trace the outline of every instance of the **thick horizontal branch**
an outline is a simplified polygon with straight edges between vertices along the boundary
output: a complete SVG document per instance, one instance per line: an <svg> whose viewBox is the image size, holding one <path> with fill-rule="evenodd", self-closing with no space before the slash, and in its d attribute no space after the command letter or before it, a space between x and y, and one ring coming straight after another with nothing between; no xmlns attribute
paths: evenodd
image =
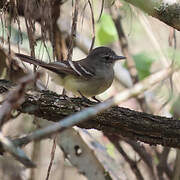
<svg viewBox="0 0 180 180"><path fill-rule="evenodd" d="M163 117L135 111L129 109L115 106L105 111L85 122L79 124L80 127L85 128L93 128L111 134L118 136L122 136L127 137L134 140L138 140L152 145L160 144L164 146L176 147L180 147L180 121L169 118ZM57 95L56 93L48 91L44 91L40 92L35 91L28 94L26 94L25 101L19 110L23 113L33 114L33 115L55 122L60 120L69 115L79 111L90 105L92 106L97 103L83 101L81 98L76 98L64 99L61 95ZM0 81L0 93L7 91L11 85L6 81Z"/></svg>
<svg viewBox="0 0 180 180"><path fill-rule="evenodd" d="M124 0L129 3L130 3L135 6L139 8L147 13L152 16L160 20L170 26L178 30L180 30L180 3L176 1L176 2L169 0L170 1L160 0L155 0L157 1L151 0Z"/></svg>

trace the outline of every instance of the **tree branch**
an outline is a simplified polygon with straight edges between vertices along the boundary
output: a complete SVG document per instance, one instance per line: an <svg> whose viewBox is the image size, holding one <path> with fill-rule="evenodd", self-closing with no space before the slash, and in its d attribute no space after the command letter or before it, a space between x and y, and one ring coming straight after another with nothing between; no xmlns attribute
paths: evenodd
<svg viewBox="0 0 180 180"><path fill-rule="evenodd" d="M180 3L171 1L168 2L167 0L165 3L165 0L155 0L157 1L151 0L125 0L125 2L127 2L139 8L147 13L153 17L154 17L165 23L170 26L178 30L180 30Z"/></svg>
<svg viewBox="0 0 180 180"><path fill-rule="evenodd" d="M172 118L168 118L135 111L129 109L115 106L101 113L87 121L79 124L80 127L85 128L94 128L110 134L127 137L134 140L144 142L149 144L154 145L160 144L164 146L176 147L180 147L180 121ZM56 93L48 91L44 91L40 92L35 91L30 94L26 94L25 101L19 110L23 113L27 113L32 114L38 117L41 117L50 121L54 121L55 122L88 106L81 98L71 98L71 101L64 99L61 95L57 95ZM2 93L9 89L10 83L7 83L7 81L0 81L0 93ZM95 105L96 103L91 102L91 105Z"/></svg>

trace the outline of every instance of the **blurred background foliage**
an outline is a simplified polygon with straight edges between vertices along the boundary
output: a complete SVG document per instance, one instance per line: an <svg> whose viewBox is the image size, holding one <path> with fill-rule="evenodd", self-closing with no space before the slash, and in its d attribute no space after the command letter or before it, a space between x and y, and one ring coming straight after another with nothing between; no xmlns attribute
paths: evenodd
<svg viewBox="0 0 180 180"><path fill-rule="evenodd" d="M123 55L132 57L137 72L138 80L137 82L162 69L173 63L180 66L180 42L178 41L180 37L180 33L156 19L153 18L122 0L110 1L105 1L102 15L99 17L101 11L102 1L96 0L90 1L93 9L95 26L95 33L93 33L92 13L87 1L79 0L78 11L77 30L75 39L73 55L73 61L86 56L90 48L93 36L95 35L95 42L94 47L99 46L108 46L114 49L118 55L127 52ZM166 179L172 179L176 180L175 175L179 173L177 171L179 153L176 149L163 147L159 146L153 147L143 143L132 142L123 138L119 138L120 145L124 150L126 154L136 165L144 179L157 179L161 180ZM168 80L161 82L155 87L142 94L145 100L147 107L145 110L141 108L138 97L130 99L119 105L140 111L151 112L152 114L163 115L179 119L179 77L178 73ZM12 52L20 52L32 55L32 49L29 35L27 31L26 17L17 13L13 20L8 10L2 8L0 18L0 46L8 55ZM52 40L51 35L48 31L44 32L41 23L32 16L30 19L34 44L33 45L35 56L48 62L58 58L55 53L57 50L56 40ZM75 1L62 1L59 5L60 10L58 16L57 23L60 38L57 42L61 42L61 51L62 49L61 59L66 59L70 45L70 38L72 23L72 19ZM141 177L136 174L127 159L123 155L123 151L118 151L108 139L101 133L90 129L89 133L102 145L113 160L124 168L123 172L125 173L126 179L137 179ZM119 62L116 66L116 80L110 89L100 96L101 99L106 99L117 92L133 85L132 75L129 69L127 62ZM33 131L34 126L30 117L22 116L15 122L16 126L9 123L5 129L6 134L10 136L15 136ZM26 172L26 177L31 177L31 179L42 179L46 176L43 171L47 166L49 161L47 159L43 161L42 160L46 155L50 156L50 149L43 153L39 151L41 161L38 161L41 168L34 170L36 175L32 173ZM56 159L54 164L55 172L57 172L57 164L64 163L66 174L63 179L75 179L85 179L84 175L79 175L78 171L73 169L72 164L61 162L63 158ZM119 13L123 31L125 35L126 39L120 40L115 22L111 11L116 11ZM51 89L61 92L62 89L51 83L47 77L45 83ZM2 58L0 61L0 78L5 78L4 69L6 68ZM49 147L49 139L40 147ZM33 142L27 151L32 155ZM144 160L142 155L144 151L146 153ZM146 163L146 158L150 160L150 164ZM17 128L16 131L10 131L15 127ZM124 179L118 174L119 179ZM125 41L126 46L122 46ZM20 122L27 122L23 124Z"/></svg>

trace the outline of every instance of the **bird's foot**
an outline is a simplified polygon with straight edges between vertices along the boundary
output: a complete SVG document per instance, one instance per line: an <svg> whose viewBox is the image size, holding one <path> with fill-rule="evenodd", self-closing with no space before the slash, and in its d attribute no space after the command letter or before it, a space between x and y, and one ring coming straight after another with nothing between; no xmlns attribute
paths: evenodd
<svg viewBox="0 0 180 180"><path fill-rule="evenodd" d="M62 99L66 100L70 102L71 102L71 101L70 97L66 95L66 89L65 91L64 87L61 95Z"/></svg>
<svg viewBox="0 0 180 180"><path fill-rule="evenodd" d="M78 91L81 96L81 97L84 102L85 103L89 106L93 105L95 104L86 97L79 91Z"/></svg>
<svg viewBox="0 0 180 180"><path fill-rule="evenodd" d="M101 101L99 100L94 96L93 95L92 99L99 103L101 103Z"/></svg>

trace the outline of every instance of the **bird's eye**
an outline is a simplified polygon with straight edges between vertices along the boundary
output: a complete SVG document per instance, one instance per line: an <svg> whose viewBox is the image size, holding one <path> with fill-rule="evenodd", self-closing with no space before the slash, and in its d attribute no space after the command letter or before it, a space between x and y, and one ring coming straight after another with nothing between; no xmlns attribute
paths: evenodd
<svg viewBox="0 0 180 180"><path fill-rule="evenodd" d="M107 60L109 60L109 55L106 55L102 57L105 58Z"/></svg>

